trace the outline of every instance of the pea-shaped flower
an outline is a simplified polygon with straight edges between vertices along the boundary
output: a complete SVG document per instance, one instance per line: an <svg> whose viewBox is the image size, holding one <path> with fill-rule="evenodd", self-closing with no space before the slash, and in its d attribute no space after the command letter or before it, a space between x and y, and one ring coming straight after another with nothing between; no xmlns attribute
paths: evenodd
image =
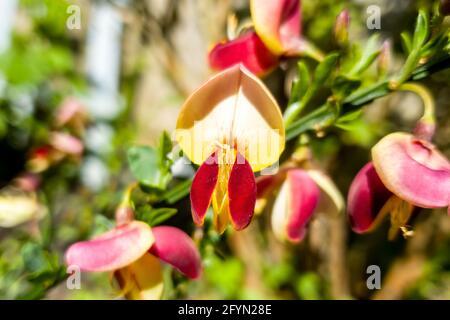
<svg viewBox="0 0 450 320"><path fill-rule="evenodd" d="M276 101L261 81L241 65L236 65L214 76L190 96L182 107L177 122L176 139L184 153L192 162L200 166L193 180L190 197L193 220L198 225L202 225L208 209L212 203L214 214L213 222L217 231L222 233L230 220L235 230L241 230L249 224L253 215L256 198L256 186L253 172L259 171L277 162L280 154L284 150L285 132L282 116Z"/></svg>
<svg viewBox="0 0 450 320"><path fill-rule="evenodd" d="M392 225L390 235L391 239L399 229L405 230L406 224L415 207L426 208L435 208L448 207L450 203L450 163L446 157L440 153L432 143L411 134L398 132L390 134L379 141L372 149L372 157L373 161L362 168L353 181L349 191L348 200L348 211L354 232L362 233L373 229L386 214L390 213Z"/></svg>
<svg viewBox="0 0 450 320"><path fill-rule="evenodd" d="M272 194L276 193L276 196L271 215L272 228L275 236L282 241L286 240L293 243L298 243L304 238L308 224L315 213L320 212L328 214L336 214L342 212L344 205L344 201L339 191L330 178L321 171L314 169L310 169L306 170L294 167L281 170L277 175L271 176L260 176L257 181L258 191L259 211L266 203L266 199Z"/></svg>
<svg viewBox="0 0 450 320"><path fill-rule="evenodd" d="M192 279L198 278L201 274L201 260L198 250L190 237L178 228L167 226L161 226L150 228L146 223L138 221L131 221L118 225L113 229L91 240L76 243L69 247L66 253L66 262L68 266L77 266L81 271L96 272L113 272L125 296L130 299L159 299L163 291L163 281L161 261L168 263L188 277Z"/></svg>
<svg viewBox="0 0 450 320"><path fill-rule="evenodd" d="M258 75L263 75L270 71L278 65L280 59L285 56L296 56L302 53L305 49L306 42L301 38L301 19L300 0L251 0L250 5L254 31L247 31L242 35L232 40L217 44L209 53L209 60L212 68L218 70L222 70L238 63L242 63L252 72Z"/></svg>

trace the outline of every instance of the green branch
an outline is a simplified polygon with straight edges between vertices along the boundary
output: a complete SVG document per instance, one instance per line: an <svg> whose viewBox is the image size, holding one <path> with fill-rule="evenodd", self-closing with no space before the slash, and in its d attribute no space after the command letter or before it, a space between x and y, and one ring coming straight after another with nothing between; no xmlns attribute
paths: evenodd
<svg viewBox="0 0 450 320"><path fill-rule="evenodd" d="M389 80L382 81L384 82L377 83L357 91L344 100L342 108L342 113L337 117L335 111L327 105L323 105L288 126L286 130L286 140L289 141L301 134L311 130L322 130L333 125L338 118L351 112L360 109L365 105L396 90L394 90L389 87ZM410 80L419 80L427 77L434 73L445 69L450 68L450 54L447 54L438 60L431 63L425 64L415 69L409 79Z"/></svg>

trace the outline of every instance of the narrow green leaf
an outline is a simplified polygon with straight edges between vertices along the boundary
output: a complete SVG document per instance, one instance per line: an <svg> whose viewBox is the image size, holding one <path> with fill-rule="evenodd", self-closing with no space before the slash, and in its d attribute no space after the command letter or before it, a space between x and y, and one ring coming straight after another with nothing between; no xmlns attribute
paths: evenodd
<svg viewBox="0 0 450 320"><path fill-rule="evenodd" d="M416 21L416 25L413 38L412 45L412 49L420 49L427 39L429 34L429 26L428 17L427 13L423 10L420 10Z"/></svg>
<svg viewBox="0 0 450 320"><path fill-rule="evenodd" d="M299 61L298 64L297 68L298 74L298 79L297 79L293 82L293 86L291 91L291 95L289 99L288 106L296 102L299 102L301 98L305 95L306 91L307 91L311 81L309 73L309 71L306 65L303 61Z"/></svg>
<svg viewBox="0 0 450 320"><path fill-rule="evenodd" d="M177 213L177 209L173 208L156 208L151 211L151 215L150 226L154 226L158 225L172 217Z"/></svg>
<svg viewBox="0 0 450 320"><path fill-rule="evenodd" d="M328 55L324 58L324 59L318 66L315 71L314 75L314 79L312 84L314 88L318 88L323 85L330 76L337 62L339 57L339 53L332 53Z"/></svg>
<svg viewBox="0 0 450 320"><path fill-rule="evenodd" d="M407 32L402 32L400 36L401 36L401 41L403 49L405 52L405 53L409 54L411 52L412 48L412 40L410 34Z"/></svg>
<svg viewBox="0 0 450 320"><path fill-rule="evenodd" d="M173 216L177 213L177 209L173 208L153 208L148 204L139 207L136 212L136 219L144 222L148 224L153 227L154 226L160 224Z"/></svg>
<svg viewBox="0 0 450 320"><path fill-rule="evenodd" d="M171 204L175 203L189 194L191 185L192 183L192 179L188 179L179 183L175 186L163 194L161 198L169 204Z"/></svg>
<svg viewBox="0 0 450 320"><path fill-rule="evenodd" d="M284 113L284 119L287 121L292 121L301 111L303 109L304 103L302 105L301 101L306 94L310 85L311 81L308 68L304 62L300 61L298 64L298 79L294 80L293 83L292 88L287 107Z"/></svg>
<svg viewBox="0 0 450 320"><path fill-rule="evenodd" d="M167 160L167 156L169 152L170 153L173 147L172 141L169 134L165 131L164 131L161 136L160 138L159 149L158 147L159 153L160 161L163 162L166 160Z"/></svg>
<svg viewBox="0 0 450 320"><path fill-rule="evenodd" d="M374 33L369 39L365 47L361 57L351 70L348 75L351 79L352 78L359 75L367 69L373 62L379 54L381 49L379 43L379 35Z"/></svg>
<svg viewBox="0 0 450 320"><path fill-rule="evenodd" d="M352 79L342 75L338 75L340 76L337 76L333 83L332 89L336 97L342 98L347 97L350 93L355 91L361 84L361 81L357 79Z"/></svg>

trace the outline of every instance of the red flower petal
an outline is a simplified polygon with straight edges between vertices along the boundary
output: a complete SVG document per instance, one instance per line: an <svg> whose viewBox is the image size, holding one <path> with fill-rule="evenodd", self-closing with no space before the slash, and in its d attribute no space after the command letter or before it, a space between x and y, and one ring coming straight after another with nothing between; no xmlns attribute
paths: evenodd
<svg viewBox="0 0 450 320"><path fill-rule="evenodd" d="M348 195L348 215L354 232L361 233L368 231L371 227L377 216L392 194L384 185L376 172L372 162L368 162L358 173L355 177L350 187Z"/></svg>
<svg viewBox="0 0 450 320"><path fill-rule="evenodd" d="M314 181L305 171L298 169L288 171L286 180L290 187L289 202L287 221L287 238L291 241L296 242L301 241L304 235L305 228L316 208L320 197L320 190Z"/></svg>
<svg viewBox="0 0 450 320"><path fill-rule="evenodd" d="M233 40L223 43L216 44L209 54L209 62L212 69L219 70L223 70L237 64L241 63L254 74L259 75L265 74L278 65L278 57L270 52L265 46L255 32L249 32Z"/></svg>
<svg viewBox="0 0 450 320"><path fill-rule="evenodd" d="M218 166L218 160L215 151L199 168L193 180L190 193L191 208L193 219L195 224L200 226L203 225L204 219L211 202L212 195L217 183L219 167Z"/></svg>
<svg viewBox="0 0 450 320"><path fill-rule="evenodd" d="M67 265L75 265L84 271L112 271L127 266L140 258L144 253L148 251L154 241L151 228L146 223L137 221L132 222L119 226L104 234L91 240L76 243L69 247L66 253L66 261Z"/></svg>
<svg viewBox="0 0 450 320"><path fill-rule="evenodd" d="M163 261L171 265L188 277L194 279L199 278L202 272L201 258L197 248L191 238L185 233L178 228L167 226L159 226L152 229L155 241L149 252L158 257Z"/></svg>
<svg viewBox="0 0 450 320"><path fill-rule="evenodd" d="M280 184L284 179L285 177L285 170L281 170L275 174L269 175L262 175L256 178L257 192L257 199L263 198L269 196L271 192L273 192Z"/></svg>
<svg viewBox="0 0 450 320"><path fill-rule="evenodd" d="M229 204L231 220L233 225L236 230L241 230L248 226L252 218L254 212L256 200L256 184L254 175L251 166L243 156L238 153L230 174L228 185Z"/></svg>

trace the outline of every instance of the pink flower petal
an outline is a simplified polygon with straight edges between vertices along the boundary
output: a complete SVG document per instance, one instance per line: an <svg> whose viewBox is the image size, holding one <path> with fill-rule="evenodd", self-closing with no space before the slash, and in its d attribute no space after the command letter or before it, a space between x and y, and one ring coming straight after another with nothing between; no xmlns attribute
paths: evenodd
<svg viewBox="0 0 450 320"><path fill-rule="evenodd" d="M50 137L50 142L51 146L60 151L64 153L76 155L82 154L84 147L81 141L77 138L71 135L65 133L59 132L53 132Z"/></svg>
<svg viewBox="0 0 450 320"><path fill-rule="evenodd" d="M310 176L302 170L290 170L287 175L287 180L290 185L290 213L288 217L287 230L287 236L292 241L300 241L303 236L305 226L309 221L318 203L320 195L320 190Z"/></svg>
<svg viewBox="0 0 450 320"><path fill-rule="evenodd" d="M278 55L282 55L288 51L295 50L300 41L301 29L301 19L300 0L251 0L251 12L256 32L268 48L274 53Z"/></svg>
<svg viewBox="0 0 450 320"><path fill-rule="evenodd" d="M155 239L155 242L149 252L158 257L163 261L171 265L188 277L194 279L199 278L202 272L201 258L197 248L191 238L185 233L178 228L167 226L160 226L152 228Z"/></svg>
<svg viewBox="0 0 450 320"><path fill-rule="evenodd" d="M358 173L355 177L350 187L348 195L348 205L347 209L350 221L353 231L360 233L368 231L371 227L380 211L391 196L393 195L384 185L377 174L373 165L372 162L368 162Z"/></svg>
<svg viewBox="0 0 450 320"><path fill-rule="evenodd" d="M304 171L300 169L293 169L288 171L285 181L282 186L275 202L272 215L272 227L276 236L281 240L287 239L292 242L299 242L303 239L305 232L305 228L316 208L320 197L320 190L312 178Z"/></svg>
<svg viewBox="0 0 450 320"><path fill-rule="evenodd" d="M241 63L254 74L261 76L270 71L278 65L278 57L270 52L265 46L258 36L253 32L249 32L233 40L215 45L209 53L209 62L212 69L219 70L223 70L237 64Z"/></svg>
<svg viewBox="0 0 450 320"><path fill-rule="evenodd" d="M216 153L213 153L199 168L196 173L192 183L190 194L191 209L193 218L195 224L200 226L203 225L204 219L211 202L212 195L217 183L219 169L217 157Z"/></svg>
<svg viewBox="0 0 450 320"><path fill-rule="evenodd" d="M69 122L71 120L78 114L83 114L84 112L84 107L78 99L72 97L68 97L70 98L65 99L59 108L58 108L55 120L57 126L62 126Z"/></svg>
<svg viewBox="0 0 450 320"><path fill-rule="evenodd" d="M253 216L256 200L256 184L254 175L251 167L247 160L239 153L238 153L230 174L228 185L229 206L231 219L232 224L236 230L241 230L248 226Z"/></svg>
<svg viewBox="0 0 450 320"><path fill-rule="evenodd" d="M392 192L400 198L420 207L428 208L447 207L450 203L450 162L438 151L434 145L424 140L419 139L410 134L404 133L393 133L381 139L373 148L372 153L373 163L378 175L385 186Z"/></svg>
<svg viewBox="0 0 450 320"><path fill-rule="evenodd" d="M119 226L108 232L98 237L88 241L84 241L76 243L69 247L65 256L67 265L77 265L82 271L112 271L127 266L141 257L151 246L154 242L154 238L150 227L144 222L134 221L124 225Z"/></svg>

